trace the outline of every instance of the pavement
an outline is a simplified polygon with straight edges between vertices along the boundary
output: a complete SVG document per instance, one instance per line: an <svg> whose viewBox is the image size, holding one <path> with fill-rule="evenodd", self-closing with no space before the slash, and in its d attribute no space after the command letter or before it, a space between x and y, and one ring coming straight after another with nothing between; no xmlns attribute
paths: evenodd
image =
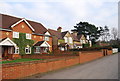
<svg viewBox="0 0 120 81"><path fill-rule="evenodd" d="M90 62L74 66L60 70L55 71L44 74L41 75L41 74L34 75L26 78L24 79L118 79L118 54L120 57L120 53L119 53L117 54L116 54L104 57ZM119 73L120 75L120 72Z"/></svg>

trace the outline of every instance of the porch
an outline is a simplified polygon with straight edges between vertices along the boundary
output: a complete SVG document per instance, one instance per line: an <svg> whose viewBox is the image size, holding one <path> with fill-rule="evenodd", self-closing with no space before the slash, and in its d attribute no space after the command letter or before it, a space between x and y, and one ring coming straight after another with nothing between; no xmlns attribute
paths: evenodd
<svg viewBox="0 0 120 81"><path fill-rule="evenodd" d="M0 49L1 53L0 58L2 58L2 60L11 59L20 58L19 51L19 50L17 46L13 41L8 38L7 38L0 40L0 47L1 51Z"/></svg>
<svg viewBox="0 0 120 81"><path fill-rule="evenodd" d="M50 45L45 41L41 41L37 42L34 46L34 53L37 54L48 54L50 47Z"/></svg>

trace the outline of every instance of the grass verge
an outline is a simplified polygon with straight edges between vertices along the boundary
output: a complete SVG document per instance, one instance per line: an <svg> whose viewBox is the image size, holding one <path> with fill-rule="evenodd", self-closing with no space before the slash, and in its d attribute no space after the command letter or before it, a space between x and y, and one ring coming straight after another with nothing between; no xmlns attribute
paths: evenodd
<svg viewBox="0 0 120 81"><path fill-rule="evenodd" d="M41 60L45 60L43 59L15 59L17 60L6 61L2 61L0 64L3 63L1 64L10 63L14 63L21 62L32 61Z"/></svg>

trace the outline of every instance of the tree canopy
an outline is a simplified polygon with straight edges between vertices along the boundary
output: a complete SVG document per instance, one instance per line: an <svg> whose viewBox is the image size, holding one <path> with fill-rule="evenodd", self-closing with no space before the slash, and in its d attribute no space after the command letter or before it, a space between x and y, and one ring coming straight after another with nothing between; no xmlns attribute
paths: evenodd
<svg viewBox="0 0 120 81"><path fill-rule="evenodd" d="M78 35L83 34L86 38L88 35L89 39L89 40L94 41L96 41L100 36L102 32L102 28L101 30L102 27L97 27L94 25L87 22L81 22L77 24L76 23L76 27L75 25L73 30L70 30L74 32L74 31L78 32Z"/></svg>

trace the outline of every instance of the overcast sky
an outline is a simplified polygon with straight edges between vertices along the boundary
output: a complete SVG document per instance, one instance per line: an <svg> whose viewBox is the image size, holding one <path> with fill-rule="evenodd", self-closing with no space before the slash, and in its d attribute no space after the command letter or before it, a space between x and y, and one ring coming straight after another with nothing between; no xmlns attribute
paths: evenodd
<svg viewBox="0 0 120 81"><path fill-rule="evenodd" d="M24 0L24 2L21 0L11 0L13 2L10 2L10 0L4 0L0 0L0 13L5 14L11 15L14 16L24 18L35 21L42 23L46 28L56 29L60 26L62 27L64 31L73 29L75 24L81 21L86 22L88 22L97 26L104 26L106 25L110 27L110 28L115 27L117 28L118 26L118 1L120 0Z"/></svg>

